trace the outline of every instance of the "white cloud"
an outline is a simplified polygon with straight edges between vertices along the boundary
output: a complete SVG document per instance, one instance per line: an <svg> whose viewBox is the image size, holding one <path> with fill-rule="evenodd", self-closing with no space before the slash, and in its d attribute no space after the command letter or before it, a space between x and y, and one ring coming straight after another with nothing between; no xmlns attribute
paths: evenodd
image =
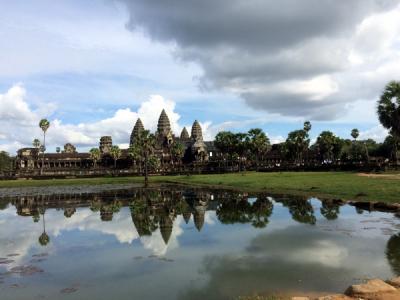
<svg viewBox="0 0 400 300"><path fill-rule="evenodd" d="M388 134L388 130L384 128L380 125L378 125L364 131L360 131L359 139L362 140L368 139L372 139L378 142L383 142L386 137Z"/></svg>
<svg viewBox="0 0 400 300"><path fill-rule="evenodd" d="M114 144L127 148L130 135L136 120L140 117L144 124L145 128L155 132L157 128L158 119L162 109L165 109L169 117L173 132L178 136L183 127L179 124L180 115L175 110L177 105L173 100L169 100L159 95L152 95L148 100L143 102L135 113L129 108L122 108L115 111L111 117L90 123L68 124L59 119L53 119L49 118L51 124L46 136L47 148L49 152L57 146L61 146L67 143L72 143L84 149L97 146L101 136L108 135L112 136ZM41 118L49 116L38 113L46 110L53 114L53 109L51 105L44 104L36 110L32 110L27 101L25 88L21 84L11 87L4 95L0 94L0 137L4 141L1 146L1 150L5 150L11 153L22 147L30 147L33 139L42 137L42 134L37 124ZM211 140L215 134L211 122L205 122L201 124L203 128L204 137ZM187 128L190 132L191 125Z"/></svg>

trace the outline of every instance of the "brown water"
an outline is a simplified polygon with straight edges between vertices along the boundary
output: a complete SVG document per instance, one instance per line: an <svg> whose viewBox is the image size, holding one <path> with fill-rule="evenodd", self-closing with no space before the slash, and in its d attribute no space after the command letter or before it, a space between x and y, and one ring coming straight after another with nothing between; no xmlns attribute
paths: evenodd
<svg viewBox="0 0 400 300"><path fill-rule="evenodd" d="M323 203L316 199L290 198L273 198L266 195L250 195L224 191L171 187L152 189L130 189L89 192L55 194L33 189L17 195L0 193L0 299L223 299L234 299L241 295L314 292L342 292L349 284L373 277L387 278L400 274L400 219L389 213L360 211L349 205L340 206L330 202Z"/></svg>

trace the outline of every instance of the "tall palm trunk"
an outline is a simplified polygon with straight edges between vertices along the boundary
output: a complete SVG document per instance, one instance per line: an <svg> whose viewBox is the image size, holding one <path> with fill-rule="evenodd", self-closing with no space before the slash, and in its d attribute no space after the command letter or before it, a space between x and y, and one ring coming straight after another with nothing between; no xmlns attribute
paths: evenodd
<svg viewBox="0 0 400 300"><path fill-rule="evenodd" d="M43 146L42 161L41 169L40 173L43 174L44 162L44 157L45 147L46 141L45 137L46 135L44 130Z"/></svg>
<svg viewBox="0 0 400 300"><path fill-rule="evenodd" d="M145 187L148 187L148 155L146 151L145 156Z"/></svg>
<svg viewBox="0 0 400 300"><path fill-rule="evenodd" d="M394 142L394 154L396 165L397 166L399 165L398 148L398 143L399 139L397 135L393 134Z"/></svg>
<svg viewBox="0 0 400 300"><path fill-rule="evenodd" d="M367 161L368 166L370 164L370 160L368 148L365 142L364 144L365 150Z"/></svg>

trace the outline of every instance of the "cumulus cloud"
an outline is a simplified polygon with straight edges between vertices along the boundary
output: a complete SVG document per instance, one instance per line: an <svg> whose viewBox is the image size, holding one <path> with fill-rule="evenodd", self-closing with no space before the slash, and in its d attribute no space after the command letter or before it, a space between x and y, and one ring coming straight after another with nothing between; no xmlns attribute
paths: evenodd
<svg viewBox="0 0 400 300"><path fill-rule="evenodd" d="M203 69L204 73L199 82L203 89L219 89L231 92L244 98L249 106L287 116L301 116L317 120L325 120L337 118L342 112L347 103L358 100L375 100L386 81L400 77L399 54L400 18L400 2L396 0L356 0L343 2L323 0L309 0L300 3L292 0L277 1L251 1L235 0L226 5L225 1L208 0L199 2L189 1L164 1L120 0L126 4L130 14L129 28L135 32L144 30L153 40L176 45L175 56L182 60L198 63Z"/></svg>
<svg viewBox="0 0 400 300"><path fill-rule="evenodd" d="M121 108L115 111L111 117L92 122L75 124L65 123L61 120L56 118L52 119L51 116L54 111L52 104L44 104L35 110L30 107L27 98L27 93L24 87L20 84L12 86L6 93L0 95L0 133L1 149L12 153L18 149L24 147L30 147L34 138L42 138L42 133L38 125L40 118L47 117L50 121L51 125L46 136L47 147L51 152L57 146L61 146L67 143L71 143L77 146L85 149L97 146L101 136L108 135L112 136L114 143L126 148L128 147L130 134L137 119L141 118L145 128L155 133L157 127L158 119L161 113L164 108L169 117L173 132L178 136L183 127L179 124L180 116L176 111L176 104L173 100L169 100L159 95L151 95L148 100L143 102L140 106L137 111L133 111L129 108ZM216 133L212 128L212 123L208 121L201 123L203 130L205 139L212 139ZM191 125L186 126L190 132Z"/></svg>

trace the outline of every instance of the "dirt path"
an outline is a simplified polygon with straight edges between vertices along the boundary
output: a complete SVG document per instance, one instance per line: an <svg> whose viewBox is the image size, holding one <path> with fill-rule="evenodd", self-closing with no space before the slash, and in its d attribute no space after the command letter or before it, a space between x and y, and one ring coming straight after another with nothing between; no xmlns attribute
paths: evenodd
<svg viewBox="0 0 400 300"><path fill-rule="evenodd" d="M356 175L363 177L374 178L378 178L395 179L400 179L400 173L398 174L381 174L363 173L359 173Z"/></svg>

